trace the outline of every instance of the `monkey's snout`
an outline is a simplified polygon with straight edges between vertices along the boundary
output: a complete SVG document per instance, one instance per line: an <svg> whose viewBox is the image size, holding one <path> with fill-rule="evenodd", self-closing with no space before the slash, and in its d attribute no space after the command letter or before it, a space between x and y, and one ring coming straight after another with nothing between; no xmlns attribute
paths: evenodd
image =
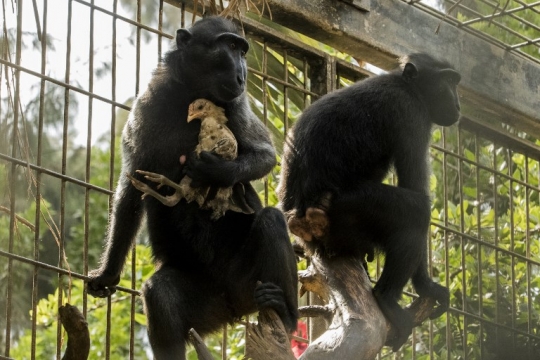
<svg viewBox="0 0 540 360"><path fill-rule="evenodd" d="M237 76L237 81L240 86L243 86L245 82L245 80L244 76L240 75Z"/></svg>

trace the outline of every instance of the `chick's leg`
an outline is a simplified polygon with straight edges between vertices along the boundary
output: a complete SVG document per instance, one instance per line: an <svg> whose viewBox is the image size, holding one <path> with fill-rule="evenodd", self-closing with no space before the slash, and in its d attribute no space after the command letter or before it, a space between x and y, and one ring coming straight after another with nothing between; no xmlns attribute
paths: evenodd
<svg viewBox="0 0 540 360"><path fill-rule="evenodd" d="M171 207L177 204L181 200L182 196L181 190L176 183L173 182L169 179L161 175L145 171L137 170L137 172L142 174L148 179L159 184L157 187L158 189L164 185L170 186L176 189L176 192L172 195L168 196L164 196L160 194L146 184L136 179L129 174L125 174L130 180L133 186L144 193L144 194L140 197L144 199L148 194L149 195L155 198L165 205Z"/></svg>

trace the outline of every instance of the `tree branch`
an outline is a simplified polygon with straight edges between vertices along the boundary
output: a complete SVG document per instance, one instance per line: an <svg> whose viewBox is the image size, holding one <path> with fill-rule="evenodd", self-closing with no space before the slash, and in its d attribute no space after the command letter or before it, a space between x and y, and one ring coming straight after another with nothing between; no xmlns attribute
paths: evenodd
<svg viewBox="0 0 540 360"><path fill-rule="evenodd" d="M90 349L90 339L87 321L77 307L71 305L67 303L65 305L59 307L59 319L67 333L68 338L66 351L61 360L86 360L88 357Z"/></svg>

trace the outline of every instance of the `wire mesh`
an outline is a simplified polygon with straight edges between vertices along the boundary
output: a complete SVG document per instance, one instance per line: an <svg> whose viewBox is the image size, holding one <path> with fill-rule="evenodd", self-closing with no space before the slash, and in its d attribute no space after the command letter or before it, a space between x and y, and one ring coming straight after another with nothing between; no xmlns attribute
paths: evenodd
<svg viewBox="0 0 540 360"><path fill-rule="evenodd" d="M540 25L537 20L540 13L540 2L533 0L445 0L438 1L427 0L401 0L439 18L443 21L448 22L489 42L510 51L521 55L535 62L540 63Z"/></svg>
<svg viewBox="0 0 540 360"><path fill-rule="evenodd" d="M65 343L62 327L43 305L56 306L67 301L80 305L94 330L92 341L95 354L100 358L136 358L148 350L138 290L142 279L150 273L149 255L134 247L117 294L104 301L88 297L82 284L90 269L95 268L106 226L107 214L120 167L119 136L133 100L145 85L178 25L189 26L192 15L168 3L139 0L126 10L117 0L64 0L60 7L46 0L40 3L18 1L15 7L3 0L4 27L2 31L0 85L0 187L0 266L2 270L0 309L0 359L21 355L36 360L47 354L60 359ZM452 308L448 314L415 329L410 342L395 356L384 350L379 357L408 358L489 359L505 345L523 358L539 355L540 206L539 202L540 152L537 139L504 124L497 128L463 118L459 127L434 130L432 153L433 174L432 178L433 204L429 267L434 278L452 290ZM302 43L300 35L284 35L267 26L248 21L243 25L250 40L248 90L254 111L269 129L280 155L285 135L304 108L323 94L374 74L363 68L324 53L324 45L317 48ZM491 42L537 61L533 51L538 51L538 27L526 23L529 12L537 13L537 3L509 2L507 6L481 1L474 10L470 2L447 2L448 16L421 0L408 3L458 24ZM230 347L241 343L237 326L223 330L225 335L214 344L223 360L230 356ZM274 192L278 180L279 166L257 188L267 205L277 204ZM487 22L511 35L504 39L481 31ZM506 19L520 22L529 32L518 35L507 30ZM384 262L379 258L371 267L371 277L376 279ZM411 289L407 289L404 304L410 302ZM143 243L146 235L143 231L137 243Z"/></svg>

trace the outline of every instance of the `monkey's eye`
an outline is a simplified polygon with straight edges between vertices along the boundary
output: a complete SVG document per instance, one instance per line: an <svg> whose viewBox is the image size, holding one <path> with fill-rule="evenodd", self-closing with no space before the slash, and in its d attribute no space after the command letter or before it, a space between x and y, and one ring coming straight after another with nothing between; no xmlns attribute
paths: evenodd
<svg viewBox="0 0 540 360"><path fill-rule="evenodd" d="M241 56L244 57L246 56L246 52L245 51L241 51Z"/></svg>
<svg viewBox="0 0 540 360"><path fill-rule="evenodd" d="M234 43L230 43L230 49L233 50L236 48L236 44Z"/></svg>

